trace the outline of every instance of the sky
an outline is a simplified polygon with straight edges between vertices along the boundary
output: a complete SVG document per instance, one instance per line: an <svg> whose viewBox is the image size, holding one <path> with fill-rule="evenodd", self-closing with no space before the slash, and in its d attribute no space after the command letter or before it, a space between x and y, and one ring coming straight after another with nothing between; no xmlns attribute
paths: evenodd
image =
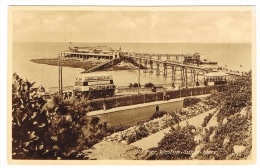
<svg viewBox="0 0 260 168"><path fill-rule="evenodd" d="M148 10L125 10L122 8L117 8L117 10L75 10L52 10L49 8L42 10L13 10L13 21L11 25L13 26L13 41L18 42L94 42L134 42L139 43L143 42L160 43L251 43L252 37L252 11L220 10L198 11L200 10Z"/></svg>

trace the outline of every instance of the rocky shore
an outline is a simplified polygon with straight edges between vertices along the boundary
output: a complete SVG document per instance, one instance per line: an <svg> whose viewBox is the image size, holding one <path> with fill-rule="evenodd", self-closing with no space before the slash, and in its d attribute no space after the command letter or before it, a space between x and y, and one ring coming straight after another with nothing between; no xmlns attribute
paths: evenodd
<svg viewBox="0 0 260 168"><path fill-rule="evenodd" d="M81 60L79 59L68 59L64 60L61 60L61 65L66 67L77 68L81 68L86 70L94 67L98 65L107 61L109 60L104 59L98 59L100 60L94 59ZM124 70L138 69L137 68L137 67L127 62L123 61L118 64L107 68L103 70L107 71ZM56 58L45 58L41 59L33 59L29 61L31 61L38 64L45 64L54 66L58 66L58 59Z"/></svg>

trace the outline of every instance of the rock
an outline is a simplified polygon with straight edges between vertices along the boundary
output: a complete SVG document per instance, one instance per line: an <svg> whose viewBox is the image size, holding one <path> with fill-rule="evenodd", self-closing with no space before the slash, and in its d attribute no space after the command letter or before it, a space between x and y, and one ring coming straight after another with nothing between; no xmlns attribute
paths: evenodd
<svg viewBox="0 0 260 168"><path fill-rule="evenodd" d="M212 117L208 123L206 127L208 129L211 127L218 127L219 124L217 120L217 116L218 112L216 112Z"/></svg>
<svg viewBox="0 0 260 168"><path fill-rule="evenodd" d="M191 158L194 159L200 152L202 148L203 150L204 144L199 144L201 145L197 145L194 150L194 153L192 153Z"/></svg>
<svg viewBox="0 0 260 168"><path fill-rule="evenodd" d="M226 125L228 122L227 118L224 118L222 122L222 125Z"/></svg>
<svg viewBox="0 0 260 168"><path fill-rule="evenodd" d="M206 135L206 128L204 126L202 129L202 133L200 134L205 135Z"/></svg>
<svg viewBox="0 0 260 168"><path fill-rule="evenodd" d="M120 142L123 144L127 144L128 143L124 140Z"/></svg>
<svg viewBox="0 0 260 168"><path fill-rule="evenodd" d="M197 144L199 144L202 140L203 139L201 135L199 134L195 136L194 137L194 142Z"/></svg>
<svg viewBox="0 0 260 168"><path fill-rule="evenodd" d="M225 137L225 138L222 145L224 147L229 144L230 140L230 138L229 137Z"/></svg>
<svg viewBox="0 0 260 168"><path fill-rule="evenodd" d="M245 146L235 145L233 148L234 152L236 155L240 153L244 150L245 150L246 147Z"/></svg>
<svg viewBox="0 0 260 168"><path fill-rule="evenodd" d="M246 115L247 117L247 110L248 109L244 108L240 111L240 115L245 117Z"/></svg>
<svg viewBox="0 0 260 168"><path fill-rule="evenodd" d="M212 142L216 135L216 131L214 129L213 133L209 136L209 141Z"/></svg>

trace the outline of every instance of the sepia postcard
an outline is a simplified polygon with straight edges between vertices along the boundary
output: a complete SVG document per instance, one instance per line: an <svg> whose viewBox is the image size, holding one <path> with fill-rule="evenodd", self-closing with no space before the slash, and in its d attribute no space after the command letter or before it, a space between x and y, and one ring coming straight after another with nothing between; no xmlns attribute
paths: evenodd
<svg viewBox="0 0 260 168"><path fill-rule="evenodd" d="M174 165L213 164L254 164L256 160L256 126L255 79L255 19L255 6L208 6L164 7L99 7L45 6L9 6L8 45L8 159L11 164L107 164L170 164Z"/></svg>

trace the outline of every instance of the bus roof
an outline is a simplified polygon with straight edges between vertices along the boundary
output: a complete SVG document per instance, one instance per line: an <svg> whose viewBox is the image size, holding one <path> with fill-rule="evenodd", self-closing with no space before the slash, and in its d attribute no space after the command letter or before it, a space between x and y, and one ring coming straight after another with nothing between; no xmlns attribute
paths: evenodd
<svg viewBox="0 0 260 168"><path fill-rule="evenodd" d="M86 73L82 73L77 76L79 77L94 77L107 76L113 76L110 74L98 74Z"/></svg>
<svg viewBox="0 0 260 168"><path fill-rule="evenodd" d="M222 77L229 76L229 74L227 74L224 72L210 72L212 73L208 73L203 76L208 77Z"/></svg>

